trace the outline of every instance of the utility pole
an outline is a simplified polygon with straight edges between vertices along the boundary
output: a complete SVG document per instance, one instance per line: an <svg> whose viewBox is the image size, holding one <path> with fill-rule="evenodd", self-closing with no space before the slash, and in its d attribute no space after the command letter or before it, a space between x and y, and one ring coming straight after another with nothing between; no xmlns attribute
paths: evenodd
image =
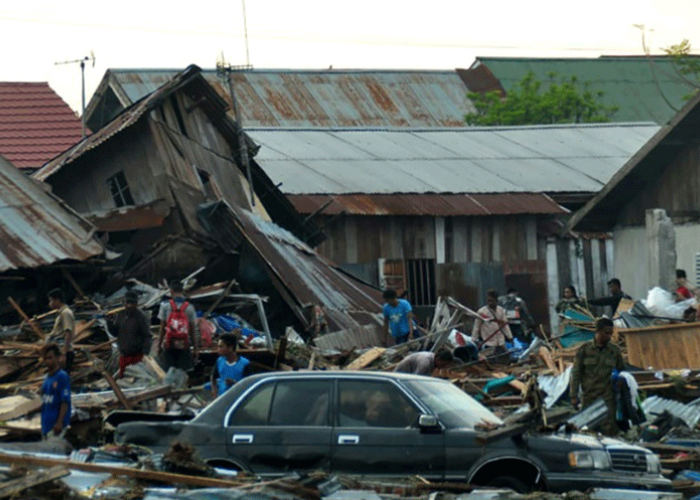
<svg viewBox="0 0 700 500"><path fill-rule="evenodd" d="M249 184L251 205L255 207L255 196L248 154L248 150L245 138L245 134L243 128L243 119L235 94L231 73L236 70L240 71L252 68L248 65L242 67L234 68L225 62L222 55L221 61L217 61L217 73L222 77L226 77L232 102L235 118L236 132L238 140L239 154L241 163L245 170L247 180Z"/></svg>
<svg viewBox="0 0 700 500"><path fill-rule="evenodd" d="M81 118L82 130L82 137L85 138L86 136L85 111L86 104L85 87L85 61L92 61L92 66L94 69L95 63L95 55L91 50L89 57L87 56L81 59L60 62L56 62L55 65L59 65L72 64L79 63L81 70L81 86L82 108Z"/></svg>

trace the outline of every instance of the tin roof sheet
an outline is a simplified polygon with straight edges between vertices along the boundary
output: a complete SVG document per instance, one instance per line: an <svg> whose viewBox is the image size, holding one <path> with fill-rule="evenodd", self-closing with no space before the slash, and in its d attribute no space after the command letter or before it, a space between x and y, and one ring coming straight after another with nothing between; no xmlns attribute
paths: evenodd
<svg viewBox="0 0 700 500"><path fill-rule="evenodd" d="M0 156L0 272L15 269L38 267L69 259L81 261L102 253L103 249L99 243L92 238L92 226L84 219L63 204L59 199L44 191L40 185L18 170L6 159Z"/></svg>
<svg viewBox="0 0 700 500"><path fill-rule="evenodd" d="M335 215L343 212L353 215L394 215L469 216L531 214L563 214L569 212L544 194L522 193L509 194L498 194L473 195L463 194L428 194L348 195L289 195L288 197L299 213L310 214L322 209L325 215Z"/></svg>
<svg viewBox="0 0 700 500"><path fill-rule="evenodd" d="M472 72L484 65L507 92L530 71L546 85L552 72L563 78L576 77L579 82L590 82L590 90L604 92L601 101L608 106L618 106L619 110L613 116L614 121L651 121L662 125L669 121L684 104L686 96L694 91L694 86L678 72L674 65L672 58L663 56L648 57L620 56L603 56L599 58L514 58L478 57L469 70L461 72L467 86L479 86L483 79L484 71Z"/></svg>
<svg viewBox="0 0 700 500"><path fill-rule="evenodd" d="M243 115L244 126L266 127L465 127L464 116L474 108L466 96L467 89L456 71L338 70L280 70L269 69L241 71L233 74L234 87ZM128 69L109 69L87 108L88 123L97 115L106 90L110 86L124 107L151 93L175 75L180 70ZM224 83L215 70L203 70L202 75L225 99L229 100L228 85Z"/></svg>
<svg viewBox="0 0 700 500"><path fill-rule="evenodd" d="M609 124L445 129L263 129L247 128L247 133L262 147L255 159L286 194L490 193L598 192L616 172L660 127L651 123L637 124Z"/></svg>
<svg viewBox="0 0 700 500"><path fill-rule="evenodd" d="M40 167L46 162L82 138L81 120L73 111L50 87L47 82L0 82L0 151L15 167L23 169L35 169Z"/></svg>

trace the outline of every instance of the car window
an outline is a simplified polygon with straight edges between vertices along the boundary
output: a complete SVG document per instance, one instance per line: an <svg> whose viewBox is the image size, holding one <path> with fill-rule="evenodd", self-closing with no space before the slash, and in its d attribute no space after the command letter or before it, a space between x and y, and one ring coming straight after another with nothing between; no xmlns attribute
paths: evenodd
<svg viewBox="0 0 700 500"><path fill-rule="evenodd" d="M246 398L240 406L234 411L229 420L228 426L259 426L267 424L268 417L274 388L274 384L270 383L259 388Z"/></svg>
<svg viewBox="0 0 700 500"><path fill-rule="evenodd" d="M472 428L481 424L494 424L499 425L503 423L498 417L467 394L450 383L435 379L428 379L424 380L412 380L404 382L414 395L438 417L449 428Z"/></svg>
<svg viewBox="0 0 700 500"><path fill-rule="evenodd" d="M273 400L269 423L274 426L330 426L329 416L331 387L331 381L310 380L278 381Z"/></svg>
<svg viewBox="0 0 700 500"><path fill-rule="evenodd" d="M348 381L339 381L338 422L339 427L377 427L404 428L416 424L420 412L400 390L391 383L367 381Z"/></svg>

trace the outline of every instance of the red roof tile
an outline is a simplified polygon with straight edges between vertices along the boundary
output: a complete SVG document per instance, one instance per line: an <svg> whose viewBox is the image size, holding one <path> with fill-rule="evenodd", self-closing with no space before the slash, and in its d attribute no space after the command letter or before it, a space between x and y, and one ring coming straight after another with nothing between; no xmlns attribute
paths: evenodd
<svg viewBox="0 0 700 500"><path fill-rule="evenodd" d="M53 90L46 82L29 83L21 82L0 82L0 154L4 155L12 164L21 169L36 169L81 140L81 120L65 102Z"/></svg>

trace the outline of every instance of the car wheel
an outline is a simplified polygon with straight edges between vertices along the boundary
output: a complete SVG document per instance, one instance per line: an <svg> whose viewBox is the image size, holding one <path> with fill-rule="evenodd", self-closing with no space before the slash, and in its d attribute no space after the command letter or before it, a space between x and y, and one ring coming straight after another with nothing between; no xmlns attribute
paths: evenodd
<svg viewBox="0 0 700 500"><path fill-rule="evenodd" d="M513 490L518 493L526 493L530 492L532 488L528 487L524 482L517 478L510 476L499 476L489 481L486 485L487 486L503 488L508 488Z"/></svg>

